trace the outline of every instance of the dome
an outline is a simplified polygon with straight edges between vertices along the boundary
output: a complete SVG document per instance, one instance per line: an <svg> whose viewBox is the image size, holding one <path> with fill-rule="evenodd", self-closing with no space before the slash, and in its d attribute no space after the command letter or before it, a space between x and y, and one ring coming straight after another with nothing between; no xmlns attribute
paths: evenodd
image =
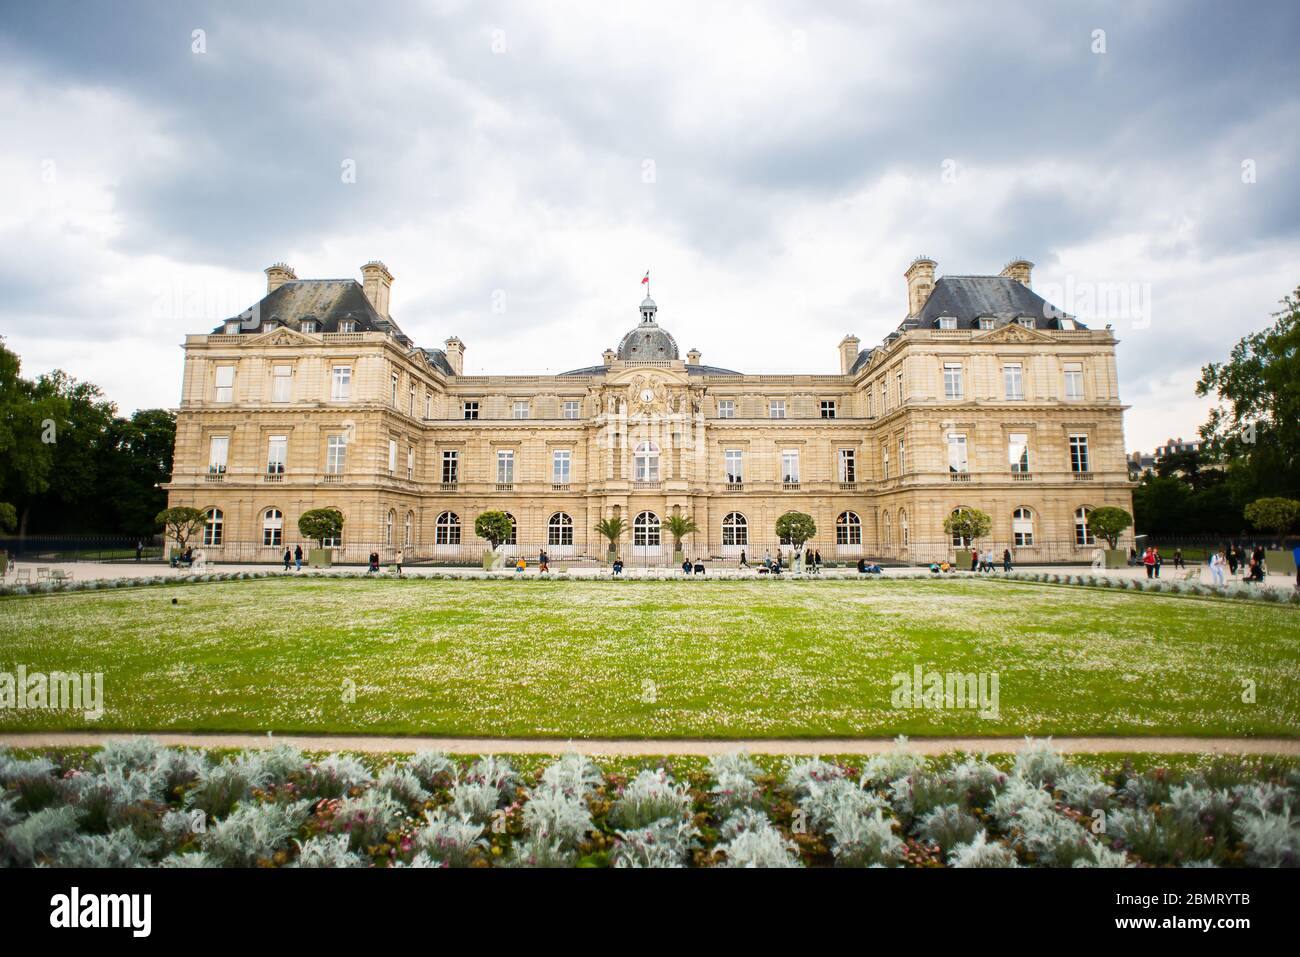
<svg viewBox="0 0 1300 957"><path fill-rule="evenodd" d="M671 335L657 325L655 318L658 307L648 294L640 306L641 323L622 338L617 351L618 359L625 361L665 361L679 359L679 354L677 344Z"/></svg>

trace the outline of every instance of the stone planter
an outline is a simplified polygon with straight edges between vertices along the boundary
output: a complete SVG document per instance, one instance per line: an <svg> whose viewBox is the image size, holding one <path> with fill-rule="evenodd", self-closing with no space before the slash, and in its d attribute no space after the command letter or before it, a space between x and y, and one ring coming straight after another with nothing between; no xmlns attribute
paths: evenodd
<svg viewBox="0 0 1300 957"><path fill-rule="evenodd" d="M1265 550L1265 560L1267 568L1270 573L1284 573L1290 576L1294 576L1296 571L1294 556L1291 551Z"/></svg>
<svg viewBox="0 0 1300 957"><path fill-rule="evenodd" d="M308 561L309 567L316 568L328 568L332 567L334 555L333 549L327 548L311 548L308 552Z"/></svg>
<svg viewBox="0 0 1300 957"><path fill-rule="evenodd" d="M1127 566L1128 557L1128 553L1127 549L1107 549L1105 552L1105 568L1122 568Z"/></svg>

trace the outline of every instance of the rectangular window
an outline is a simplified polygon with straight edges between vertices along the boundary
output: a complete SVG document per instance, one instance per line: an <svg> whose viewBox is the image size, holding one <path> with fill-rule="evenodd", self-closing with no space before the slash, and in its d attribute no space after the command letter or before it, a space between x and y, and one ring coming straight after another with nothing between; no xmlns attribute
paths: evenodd
<svg viewBox="0 0 1300 957"><path fill-rule="evenodd" d="M280 435L271 435L268 440L267 474L283 474L285 470L285 464L287 456L287 437Z"/></svg>
<svg viewBox="0 0 1300 957"><path fill-rule="evenodd" d="M990 330L994 328L995 324L995 320L992 318L985 317L978 320L979 328L982 330Z"/></svg>
<svg viewBox="0 0 1300 957"><path fill-rule="evenodd" d="M1076 473L1090 472L1088 442L1087 434L1071 434L1069 438L1071 470Z"/></svg>
<svg viewBox="0 0 1300 957"><path fill-rule="evenodd" d="M337 325L339 333L351 333L356 331L356 324L354 320L340 320Z"/></svg>
<svg viewBox="0 0 1300 957"><path fill-rule="evenodd" d="M963 473L968 472L967 437L963 434L949 434L948 441L949 469L951 473Z"/></svg>
<svg viewBox="0 0 1300 957"><path fill-rule="evenodd" d="M514 458L515 454L513 450L499 450L497 454L497 484L512 484L514 480Z"/></svg>
<svg viewBox="0 0 1300 957"><path fill-rule="evenodd" d="M787 449L782 451L782 475L784 484L800 484L799 451Z"/></svg>
<svg viewBox="0 0 1300 957"><path fill-rule="evenodd" d="M1008 455L1011 473L1029 473L1028 438L1028 433L1010 433L1008 439Z"/></svg>
<svg viewBox="0 0 1300 957"><path fill-rule="evenodd" d="M424 403L424 418L429 420L432 416L432 397L431 393L426 393Z"/></svg>
<svg viewBox="0 0 1300 957"><path fill-rule="evenodd" d="M479 417L479 401L467 401L463 403L463 416L465 420L477 420Z"/></svg>
<svg viewBox="0 0 1300 957"><path fill-rule="evenodd" d="M905 439L901 437L898 440L898 457L897 462L899 475L905 474L906 470L906 460Z"/></svg>
<svg viewBox="0 0 1300 957"><path fill-rule="evenodd" d="M955 317L949 316L941 316L939 319L939 328L946 330L957 329L957 321Z"/></svg>
<svg viewBox="0 0 1300 957"><path fill-rule="evenodd" d="M399 375L395 371L391 376L391 403L394 409L398 408L398 395Z"/></svg>
<svg viewBox="0 0 1300 957"><path fill-rule="evenodd" d="M397 450L398 444L396 439L390 439L388 442L388 461L387 470L389 475L395 475L397 464Z"/></svg>
<svg viewBox="0 0 1300 957"><path fill-rule="evenodd" d="M415 452L414 448L408 447L407 458L407 477L408 481L414 481L415 461Z"/></svg>
<svg viewBox="0 0 1300 957"><path fill-rule="evenodd" d="M883 380L880 384L879 392L880 408L882 416L889 410L888 401L888 395L886 385Z"/></svg>
<svg viewBox="0 0 1300 957"><path fill-rule="evenodd" d="M300 322L300 332L311 334L317 332L317 325L315 321L309 320Z"/></svg>
<svg viewBox="0 0 1300 957"><path fill-rule="evenodd" d="M769 417L772 419L784 419L786 416L786 404L784 400L771 400L769 408Z"/></svg>
<svg viewBox="0 0 1300 957"><path fill-rule="evenodd" d="M442 454L442 463L441 482L444 484L456 484L458 481L458 451L452 450L444 450Z"/></svg>
<svg viewBox="0 0 1300 957"><path fill-rule="evenodd" d="M820 403L820 413L822 419L835 419L837 410L835 400L822 400Z"/></svg>
<svg viewBox="0 0 1300 957"><path fill-rule="evenodd" d="M856 482L856 451L853 449L839 449L839 481L843 483L852 483Z"/></svg>
<svg viewBox="0 0 1300 957"><path fill-rule="evenodd" d="M327 445L326 473L336 475L341 474L344 470L345 463L347 439L342 435L328 436Z"/></svg>
<svg viewBox="0 0 1300 957"><path fill-rule="evenodd" d="M408 389L408 415L415 418L416 404L416 389L414 383L411 383Z"/></svg>
<svg viewBox="0 0 1300 957"><path fill-rule="evenodd" d="M512 417L518 420L529 418L529 405L527 401L516 401L513 405Z"/></svg>
<svg viewBox="0 0 1300 957"><path fill-rule="evenodd" d="M226 473L228 461L229 436L222 436L212 436L210 442L209 473L216 474Z"/></svg>
<svg viewBox="0 0 1300 957"><path fill-rule="evenodd" d="M1031 328L1035 328L1035 320L1031 317L1018 317L1016 322L1023 327Z"/></svg>
<svg viewBox="0 0 1300 957"><path fill-rule="evenodd" d="M718 401L718 414L719 418L729 419L734 418L735 410L734 400L727 399Z"/></svg>
<svg viewBox="0 0 1300 957"><path fill-rule="evenodd" d="M231 365L217 366L215 373L215 393L214 398L216 402L233 402L233 389L235 373L235 367Z"/></svg>
<svg viewBox="0 0 1300 957"><path fill-rule="evenodd" d="M331 399L335 401L348 400L350 397L351 367L346 365L341 365L332 367L332 380Z"/></svg>
<svg viewBox="0 0 1300 957"><path fill-rule="evenodd" d="M292 391L292 365L274 365L273 370L273 378L272 401L278 403L286 403L291 401Z"/></svg>
<svg viewBox="0 0 1300 957"><path fill-rule="evenodd" d="M961 400L964 394L962 365L958 363L944 363L943 368L944 392L945 398L951 400Z"/></svg>
<svg viewBox="0 0 1300 957"><path fill-rule="evenodd" d="M881 449L882 471L882 477L886 479L890 478L890 459L888 446L882 444Z"/></svg>
<svg viewBox="0 0 1300 957"><path fill-rule="evenodd" d="M564 402L563 411L563 418L569 420L576 420L579 418L580 402L576 400L568 400Z"/></svg>
<svg viewBox="0 0 1300 957"><path fill-rule="evenodd" d="M1064 376L1065 398L1069 400L1079 400L1084 398L1084 384L1082 363L1076 362L1066 362L1064 366Z"/></svg>
<svg viewBox="0 0 1300 957"><path fill-rule="evenodd" d="M560 485L566 485L570 483L571 450L554 450L553 455L553 484Z"/></svg>
<svg viewBox="0 0 1300 957"><path fill-rule="evenodd" d="M904 376L902 371L897 373L896 380L897 387L898 405L901 407L904 403L905 399L904 388Z"/></svg>
<svg viewBox="0 0 1300 957"><path fill-rule="evenodd" d="M1010 400L1024 400L1022 367L1021 363L1008 363L1003 366L1004 385L1005 399Z"/></svg>
<svg viewBox="0 0 1300 957"><path fill-rule="evenodd" d="M869 387L866 392L868 417L875 417L875 406L874 393Z"/></svg>
<svg viewBox="0 0 1300 957"><path fill-rule="evenodd" d="M738 485L743 483L743 450L729 449L724 452L726 480L728 484Z"/></svg>

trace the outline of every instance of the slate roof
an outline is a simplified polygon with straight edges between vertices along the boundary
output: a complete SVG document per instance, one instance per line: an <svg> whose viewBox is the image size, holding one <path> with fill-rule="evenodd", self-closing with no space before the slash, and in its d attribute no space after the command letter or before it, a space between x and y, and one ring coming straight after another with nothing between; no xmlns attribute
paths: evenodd
<svg viewBox="0 0 1300 957"><path fill-rule="evenodd" d="M943 276L937 280L934 289L917 317L910 317L901 328L937 328L940 316L955 316L958 329L977 328L979 318L994 318L996 327L1021 317L1034 317L1036 328L1055 329L1061 328L1059 318L1069 316L1065 312L1049 303L1027 286L1009 277L995 276ZM1076 328L1085 328L1076 323Z"/></svg>
<svg viewBox="0 0 1300 957"><path fill-rule="evenodd" d="M688 363L685 370L691 375L733 375L738 376L744 374L734 370L708 365L692 365ZM603 375L608 371L608 367L602 364L568 371L559 374L563 376L596 376Z"/></svg>
<svg viewBox="0 0 1300 957"><path fill-rule="evenodd" d="M350 279L314 279L286 281L248 309L226 321L238 319L241 323L240 334L254 334L262 331L262 324L269 321L297 329L299 323L305 320L316 321L316 332L337 332L341 321L350 320L355 323L354 332L378 331L393 335L396 340L408 347L414 345L393 321L382 316L373 308L360 283ZM224 322L213 333L224 333Z"/></svg>

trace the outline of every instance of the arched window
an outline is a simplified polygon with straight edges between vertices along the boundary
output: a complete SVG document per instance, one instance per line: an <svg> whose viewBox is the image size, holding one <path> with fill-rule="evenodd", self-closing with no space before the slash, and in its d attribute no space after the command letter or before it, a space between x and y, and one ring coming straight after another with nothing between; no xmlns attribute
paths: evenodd
<svg viewBox="0 0 1300 957"><path fill-rule="evenodd" d="M517 545L517 523L515 518L512 513L505 512L505 516L510 520L511 529L507 540L501 544L511 546Z"/></svg>
<svg viewBox="0 0 1300 957"><path fill-rule="evenodd" d="M634 452L634 480L639 481L658 481L660 473L659 467L660 455L658 446L650 442L645 442L638 445Z"/></svg>
<svg viewBox="0 0 1300 957"><path fill-rule="evenodd" d="M573 520L567 513L557 512L550 517L548 524L548 546L573 546Z"/></svg>
<svg viewBox="0 0 1300 957"><path fill-rule="evenodd" d="M202 543L206 546L218 546L222 544L224 516L220 509L213 507L205 511L205 520Z"/></svg>
<svg viewBox="0 0 1300 957"><path fill-rule="evenodd" d="M727 546L748 546L748 525L746 517L741 513L733 511L727 514L722 521L722 545Z"/></svg>
<svg viewBox="0 0 1300 957"><path fill-rule="evenodd" d="M446 511L438 515L435 526L435 545L461 545L461 525L459 517L454 512Z"/></svg>
<svg viewBox="0 0 1300 957"><path fill-rule="evenodd" d="M1092 509L1086 506L1080 506L1075 513L1075 538L1077 546L1095 545L1095 539L1088 525L1088 518Z"/></svg>
<svg viewBox="0 0 1300 957"><path fill-rule="evenodd" d="M283 516L281 511L275 508L269 508L263 512L263 546L279 546L283 544Z"/></svg>
<svg viewBox="0 0 1300 957"><path fill-rule="evenodd" d="M905 548L910 546L910 536L907 515L905 509L899 509L899 524L901 544Z"/></svg>
<svg viewBox="0 0 1300 957"><path fill-rule="evenodd" d="M970 545L970 541L957 532L953 532L951 538L951 543L954 548L964 548ZM960 507L952 511L951 516L955 518L965 513L965 509Z"/></svg>
<svg viewBox="0 0 1300 957"><path fill-rule="evenodd" d="M1030 546L1034 544L1033 512L1029 509L1024 507L1014 509L1012 519L1013 542L1016 547Z"/></svg>
<svg viewBox="0 0 1300 957"><path fill-rule="evenodd" d="M393 543L393 534L395 522L395 511L390 509L387 513L385 521L385 545L391 547Z"/></svg>
<svg viewBox="0 0 1300 957"><path fill-rule="evenodd" d="M636 516L633 527L633 545L637 547L658 547L660 543L660 521L654 513L649 511L643 511Z"/></svg>
<svg viewBox="0 0 1300 957"><path fill-rule="evenodd" d="M413 533L414 515L412 511L407 511L404 523L403 544L406 547L410 547L413 543Z"/></svg>
<svg viewBox="0 0 1300 957"><path fill-rule="evenodd" d="M884 544L888 546L892 546L892 523L889 511L882 511L882 536Z"/></svg>
<svg viewBox="0 0 1300 957"><path fill-rule="evenodd" d="M846 511L839 514L836 520L836 544L841 546L850 545L861 545L861 522L859 516L851 511Z"/></svg>

